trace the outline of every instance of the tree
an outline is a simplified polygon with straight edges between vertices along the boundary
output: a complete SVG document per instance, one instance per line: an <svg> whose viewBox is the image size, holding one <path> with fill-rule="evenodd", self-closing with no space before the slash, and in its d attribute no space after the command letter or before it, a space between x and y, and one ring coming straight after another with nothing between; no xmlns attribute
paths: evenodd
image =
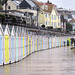
<svg viewBox="0 0 75 75"><path fill-rule="evenodd" d="M2 23L5 21L5 15L1 14L0 15L0 16Z"/></svg>
<svg viewBox="0 0 75 75"><path fill-rule="evenodd" d="M2 5L0 3L0 10L2 10Z"/></svg>
<svg viewBox="0 0 75 75"><path fill-rule="evenodd" d="M16 17L13 17L12 20L13 23L16 23Z"/></svg>
<svg viewBox="0 0 75 75"><path fill-rule="evenodd" d="M24 20L21 22L24 24L26 24L26 21Z"/></svg>
<svg viewBox="0 0 75 75"><path fill-rule="evenodd" d="M2 5L8 0L0 0L0 4Z"/></svg>
<svg viewBox="0 0 75 75"><path fill-rule="evenodd" d="M61 28L57 28L58 31L61 31Z"/></svg>
<svg viewBox="0 0 75 75"><path fill-rule="evenodd" d="M72 31L72 25L70 23L66 23L66 31Z"/></svg>

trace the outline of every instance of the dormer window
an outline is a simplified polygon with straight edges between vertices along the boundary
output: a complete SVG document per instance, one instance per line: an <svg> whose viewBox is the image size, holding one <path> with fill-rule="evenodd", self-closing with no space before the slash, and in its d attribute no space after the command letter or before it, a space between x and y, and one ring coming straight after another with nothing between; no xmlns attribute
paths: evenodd
<svg viewBox="0 0 75 75"><path fill-rule="evenodd" d="M44 5L43 4L42 9L44 9Z"/></svg>
<svg viewBox="0 0 75 75"><path fill-rule="evenodd" d="M45 4L45 9L48 10L48 6L46 5Z"/></svg>

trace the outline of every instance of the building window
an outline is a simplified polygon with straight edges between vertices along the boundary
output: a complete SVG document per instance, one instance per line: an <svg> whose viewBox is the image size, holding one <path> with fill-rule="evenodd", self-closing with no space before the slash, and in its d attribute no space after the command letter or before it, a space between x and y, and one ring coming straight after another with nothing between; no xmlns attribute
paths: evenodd
<svg viewBox="0 0 75 75"><path fill-rule="evenodd" d="M58 23L58 26L60 26L60 23Z"/></svg>
<svg viewBox="0 0 75 75"><path fill-rule="evenodd" d="M49 17L49 14L47 14L47 17Z"/></svg>
<svg viewBox="0 0 75 75"><path fill-rule="evenodd" d="M48 10L48 6L46 5L45 4L45 9Z"/></svg>
<svg viewBox="0 0 75 75"><path fill-rule="evenodd" d="M42 9L44 9L44 5L43 4Z"/></svg>
<svg viewBox="0 0 75 75"><path fill-rule="evenodd" d="M10 5L9 7L8 5L8 9L11 9Z"/></svg>
<svg viewBox="0 0 75 75"><path fill-rule="evenodd" d="M47 22L46 20L46 24L47 26Z"/></svg>
<svg viewBox="0 0 75 75"><path fill-rule="evenodd" d="M53 14L51 17L53 21Z"/></svg>
<svg viewBox="0 0 75 75"><path fill-rule="evenodd" d="M56 27L56 22L54 22L54 27Z"/></svg>
<svg viewBox="0 0 75 75"><path fill-rule="evenodd" d="M44 15L47 17L47 14Z"/></svg>
<svg viewBox="0 0 75 75"><path fill-rule="evenodd" d="M49 25L49 22L47 20L45 24L48 25Z"/></svg>
<svg viewBox="0 0 75 75"><path fill-rule="evenodd" d="M54 15L54 20L56 20L56 15Z"/></svg>
<svg viewBox="0 0 75 75"><path fill-rule="evenodd" d="M17 9L19 9L19 6L17 6Z"/></svg>
<svg viewBox="0 0 75 75"><path fill-rule="evenodd" d="M51 24L53 27L53 22Z"/></svg>
<svg viewBox="0 0 75 75"><path fill-rule="evenodd" d="M45 14L46 17L49 17L49 14Z"/></svg>

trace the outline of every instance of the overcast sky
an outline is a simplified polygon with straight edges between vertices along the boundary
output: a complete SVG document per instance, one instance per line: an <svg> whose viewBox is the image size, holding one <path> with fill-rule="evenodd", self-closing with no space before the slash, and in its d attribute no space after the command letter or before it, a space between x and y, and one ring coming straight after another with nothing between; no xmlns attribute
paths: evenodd
<svg viewBox="0 0 75 75"><path fill-rule="evenodd" d="M75 10L75 0L49 0L51 2L56 5L58 6L56 7L61 7L71 9L71 10ZM48 0L39 0L37 1L47 2Z"/></svg>

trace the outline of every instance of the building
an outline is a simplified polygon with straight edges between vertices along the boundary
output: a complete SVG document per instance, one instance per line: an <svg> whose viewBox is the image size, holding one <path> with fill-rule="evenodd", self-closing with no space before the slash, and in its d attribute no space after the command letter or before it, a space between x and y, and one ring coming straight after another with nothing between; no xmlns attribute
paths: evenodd
<svg viewBox="0 0 75 75"><path fill-rule="evenodd" d="M9 0L7 2L7 10L18 10L19 9L19 5L21 2L22 1L13 0L15 1ZM3 6L3 10L5 10L5 3Z"/></svg>
<svg viewBox="0 0 75 75"><path fill-rule="evenodd" d="M57 7L55 6L54 6L51 13L51 26L53 26L53 28L61 28L60 23L61 19L60 21L60 15L57 11Z"/></svg>
<svg viewBox="0 0 75 75"><path fill-rule="evenodd" d="M39 22L40 26L43 25L45 25L45 27L51 27L52 26L54 28L60 28L60 15L57 11L57 9L56 5L55 5L48 1L47 3L37 2L39 1L33 1L37 4L36 5L40 7L39 16Z"/></svg>
<svg viewBox="0 0 75 75"><path fill-rule="evenodd" d="M69 23L72 24L72 30L75 31L75 19L74 18L70 20Z"/></svg>
<svg viewBox="0 0 75 75"><path fill-rule="evenodd" d="M23 16L20 14L18 14L18 12L23 12L24 16L26 16L30 18L30 26L35 26L33 25L37 26L37 7L35 3L31 0L27 0L19 1L13 0L15 1L11 0L8 0L7 3L7 11L11 10L12 12L12 10L17 11L18 11L16 14L20 16ZM3 10L5 10L5 3L3 6ZM27 20L26 22L28 22Z"/></svg>
<svg viewBox="0 0 75 75"><path fill-rule="evenodd" d="M23 0L20 4L20 6L19 4L20 9L28 9L37 10L37 7L35 3L31 0Z"/></svg>
<svg viewBox="0 0 75 75"><path fill-rule="evenodd" d="M24 12L24 16L25 16L29 18L30 18L31 22L30 20L30 25L33 26L37 26L37 11L29 9L19 9L19 11Z"/></svg>
<svg viewBox="0 0 75 75"><path fill-rule="evenodd" d="M58 12L63 15L65 15L64 18L68 21L72 19L73 18L72 11L67 9L65 9L61 8L63 9L58 9Z"/></svg>
<svg viewBox="0 0 75 75"><path fill-rule="evenodd" d="M61 30L66 32L66 26L67 20L65 18L66 15L62 15L62 13L60 19L61 17Z"/></svg>
<svg viewBox="0 0 75 75"><path fill-rule="evenodd" d="M51 26L50 25L50 14L51 8L54 6L52 4L48 5L48 4L36 1L34 1L36 5L40 8L39 13L39 26L45 25L45 27ZM50 6L50 7L49 8L49 6Z"/></svg>
<svg viewBox="0 0 75 75"><path fill-rule="evenodd" d="M57 11L57 9L56 5L55 5L48 1L47 3L37 2L39 1L33 0L28 0L18 1L14 1L8 0L7 3L7 10L17 10L23 12L24 12L25 16L30 17L31 21L31 24L30 24L32 27L34 22L35 26L39 26L40 28L41 25L45 25L45 27L52 27L56 29L57 28L61 28L60 23L60 15ZM5 11L5 5L4 3L3 8Z"/></svg>
<svg viewBox="0 0 75 75"><path fill-rule="evenodd" d="M75 12L72 10L65 9L61 8L59 8L58 11L61 15L61 25L62 31L66 31L66 24L67 22L71 22L75 20L72 18L75 18ZM71 23L73 25L73 29L74 29L74 25L75 24Z"/></svg>
<svg viewBox="0 0 75 75"><path fill-rule="evenodd" d="M31 23L32 27L33 25L37 26L37 25L38 21L37 23L38 19L37 16L38 18L37 13L38 13L37 10L37 5L31 0L23 0L19 5L19 11L25 12L25 15L31 18Z"/></svg>

